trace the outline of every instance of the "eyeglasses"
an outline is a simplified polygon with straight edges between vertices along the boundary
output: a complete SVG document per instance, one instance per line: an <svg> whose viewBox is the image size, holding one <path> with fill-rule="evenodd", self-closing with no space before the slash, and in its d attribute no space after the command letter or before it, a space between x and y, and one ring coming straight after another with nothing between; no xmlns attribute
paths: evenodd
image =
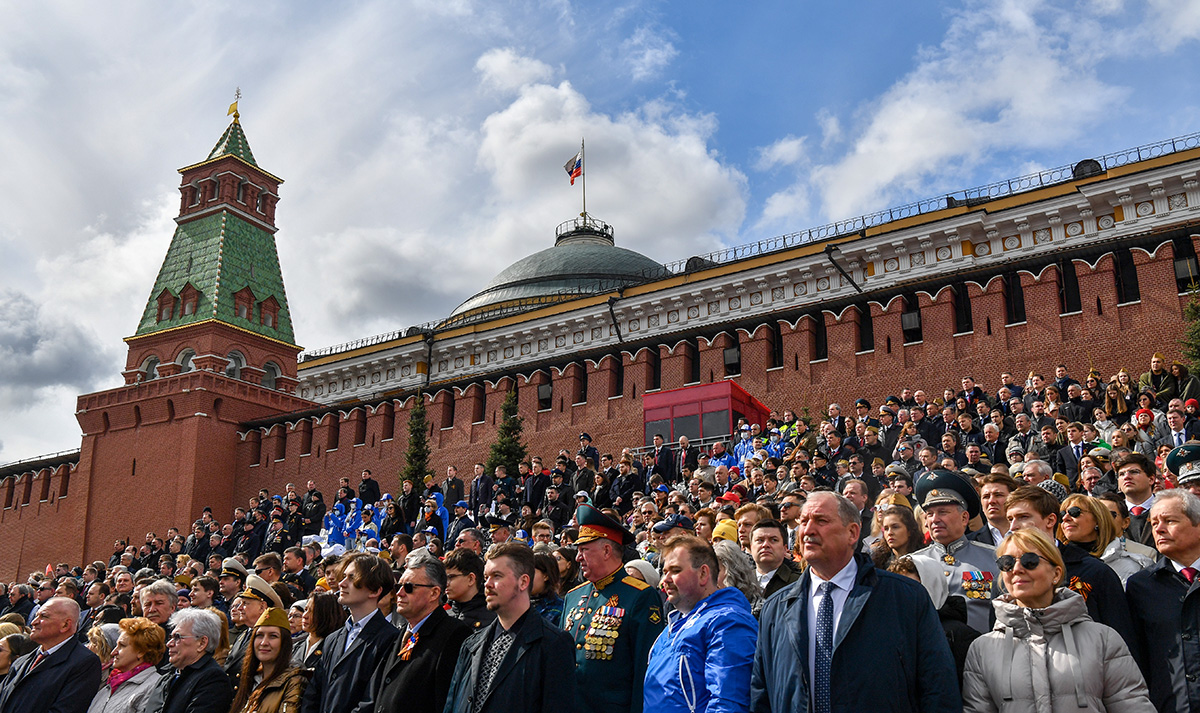
<svg viewBox="0 0 1200 713"><path fill-rule="evenodd" d="M996 563L999 570L1003 572L1009 572L1013 570L1015 564L1019 562L1023 569L1032 570L1037 568L1042 560L1050 561L1040 554L1029 552L1025 552L1018 558L1011 555L1003 555L997 558Z"/></svg>
<svg viewBox="0 0 1200 713"><path fill-rule="evenodd" d="M411 582L404 582L399 585L399 589L403 590L407 594L412 594L415 588L432 588L438 586L431 584L419 584Z"/></svg>
<svg viewBox="0 0 1200 713"><path fill-rule="evenodd" d="M1078 519L1083 514L1083 510L1077 506L1072 506L1059 513L1061 519L1069 516L1074 519Z"/></svg>
<svg viewBox="0 0 1200 713"><path fill-rule="evenodd" d="M202 638L194 635L184 635L177 633L172 633L168 638L167 636L168 641L178 644L181 640L185 639L189 639Z"/></svg>

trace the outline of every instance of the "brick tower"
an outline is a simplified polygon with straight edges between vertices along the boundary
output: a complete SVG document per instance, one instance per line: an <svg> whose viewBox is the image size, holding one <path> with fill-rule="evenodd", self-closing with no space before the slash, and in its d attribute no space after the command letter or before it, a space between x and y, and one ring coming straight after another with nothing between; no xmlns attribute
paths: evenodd
<svg viewBox="0 0 1200 713"><path fill-rule="evenodd" d="M209 505L222 520L231 512L239 423L315 406L293 395L296 383L296 346L275 243L275 209L281 180L257 166L237 114L206 159L181 169L181 205L175 232L135 334L125 340L129 347L123 387L79 397L76 416L84 432L75 487L86 490L87 505L82 517L82 552L64 553L67 562L106 556L113 539L131 537L140 543L147 530L162 534L169 525L185 528Z"/></svg>

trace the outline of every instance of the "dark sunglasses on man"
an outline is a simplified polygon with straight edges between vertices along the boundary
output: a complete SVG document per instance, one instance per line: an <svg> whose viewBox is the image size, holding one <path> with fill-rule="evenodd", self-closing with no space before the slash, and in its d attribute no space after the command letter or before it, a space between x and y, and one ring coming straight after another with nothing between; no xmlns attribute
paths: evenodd
<svg viewBox="0 0 1200 713"><path fill-rule="evenodd" d="M1009 572L1013 570L1015 564L1019 562L1023 569L1030 570L1037 568L1042 560L1049 562L1045 557L1039 554L1031 552L1022 553L1019 558L1009 555L1003 555L997 558L996 562L999 570L1003 572Z"/></svg>
<svg viewBox="0 0 1200 713"><path fill-rule="evenodd" d="M421 584L410 582L405 582L400 584L398 588L402 590L407 594L412 594L415 588L432 588L438 585L428 584Z"/></svg>

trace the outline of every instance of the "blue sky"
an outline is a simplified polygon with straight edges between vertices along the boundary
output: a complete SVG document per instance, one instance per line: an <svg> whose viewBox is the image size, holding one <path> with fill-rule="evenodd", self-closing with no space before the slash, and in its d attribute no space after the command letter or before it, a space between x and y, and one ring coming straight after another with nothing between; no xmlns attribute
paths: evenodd
<svg viewBox="0 0 1200 713"><path fill-rule="evenodd" d="M579 211L579 187L571 188L561 166L587 136L589 211L616 226L617 241L665 262L1200 129L1197 76L1200 0L857 2L611 2L455 0L362 0L337 4L281 1L257 3L0 3L0 382L0 462L78 446L74 396L121 384L125 337L133 332L171 235L178 206L178 168L203 158L226 125L225 109L240 86L242 122L260 165L284 179L277 237L297 338L305 347L320 347L443 317L509 263L552 244L554 226Z"/></svg>

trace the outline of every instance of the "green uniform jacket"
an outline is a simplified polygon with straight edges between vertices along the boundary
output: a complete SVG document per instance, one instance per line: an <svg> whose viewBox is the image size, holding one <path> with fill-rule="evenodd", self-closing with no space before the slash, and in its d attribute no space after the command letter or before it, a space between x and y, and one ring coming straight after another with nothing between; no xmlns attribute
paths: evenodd
<svg viewBox="0 0 1200 713"><path fill-rule="evenodd" d="M657 591L644 582L625 575L624 567L594 583L585 583L566 593L562 626L574 640L576 660L576 713L641 713L643 709L643 687L651 647L664 626L661 599Z"/></svg>

